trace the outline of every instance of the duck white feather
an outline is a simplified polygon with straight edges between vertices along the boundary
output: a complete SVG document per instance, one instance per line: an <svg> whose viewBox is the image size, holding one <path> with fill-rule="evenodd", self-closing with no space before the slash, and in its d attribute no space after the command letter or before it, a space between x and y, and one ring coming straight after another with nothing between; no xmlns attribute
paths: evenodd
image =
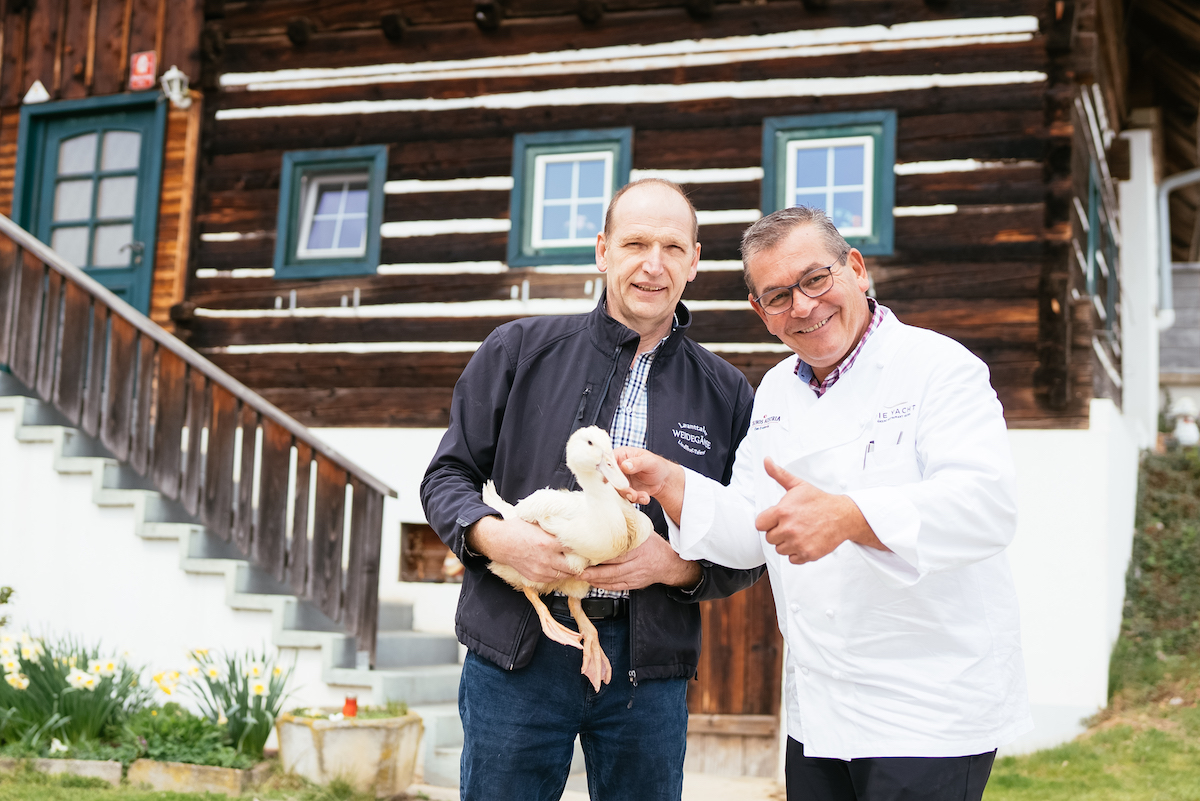
<svg viewBox="0 0 1200 801"><path fill-rule="evenodd" d="M654 530L649 519L618 491L629 487L628 481L616 464L610 437L603 429L592 426L577 430L569 439L566 448L566 461L580 485L579 491L544 489L533 492L514 506L501 498L490 480L483 488L481 499L507 519L518 518L537 525L557 539L562 546L572 570L577 574L589 566L606 562L641 545ZM550 583L530 581L511 566L492 562L489 569L516 589L525 592L538 613L544 632L555 641L581 648L584 652L584 672L598 691L601 681L608 683L612 668L597 641L595 628L583 613L579 602L592 586L575 576L567 576ZM567 595L580 632L576 633L554 620L538 596L555 590Z"/></svg>

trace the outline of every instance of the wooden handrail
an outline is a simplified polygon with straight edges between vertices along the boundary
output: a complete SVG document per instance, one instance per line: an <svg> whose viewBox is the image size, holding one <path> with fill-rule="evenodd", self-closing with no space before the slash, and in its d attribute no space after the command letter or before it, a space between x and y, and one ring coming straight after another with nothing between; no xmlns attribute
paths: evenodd
<svg viewBox="0 0 1200 801"><path fill-rule="evenodd" d="M24 249L36 255L39 260L70 279L117 313L139 331L178 356L189 365L226 389L237 398L272 420L374 489L391 497L399 497L395 490L321 440L308 429L156 324L81 270L63 259L45 244L4 215L0 213L0 230Z"/></svg>
<svg viewBox="0 0 1200 801"><path fill-rule="evenodd" d="M354 635L358 649L375 665L379 573L384 495L397 496L394 490L315 437L313 433L171 335L4 216L0 214L0 364L57 411L198 520L215 536L232 544L245 558Z"/></svg>

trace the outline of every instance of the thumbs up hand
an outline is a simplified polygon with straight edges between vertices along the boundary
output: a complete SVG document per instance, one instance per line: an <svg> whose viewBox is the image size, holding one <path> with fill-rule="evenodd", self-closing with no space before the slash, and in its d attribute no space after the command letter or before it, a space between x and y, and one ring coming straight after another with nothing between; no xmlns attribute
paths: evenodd
<svg viewBox="0 0 1200 801"><path fill-rule="evenodd" d="M756 528L765 533L767 542L775 546L777 552L794 564L804 564L826 556L848 539L870 547L887 550L874 533L853 500L847 496L826 493L780 467L767 457L763 462L766 473L786 490L785 495L778 503L759 514L755 522Z"/></svg>

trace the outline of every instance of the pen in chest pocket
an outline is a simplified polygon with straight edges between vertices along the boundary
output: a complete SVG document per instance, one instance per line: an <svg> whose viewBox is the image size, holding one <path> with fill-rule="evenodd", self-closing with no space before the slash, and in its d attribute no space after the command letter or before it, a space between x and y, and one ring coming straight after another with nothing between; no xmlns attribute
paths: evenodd
<svg viewBox="0 0 1200 801"><path fill-rule="evenodd" d="M868 442L864 452L863 469L865 470L867 459L870 453L873 452L875 444L874 439Z"/></svg>

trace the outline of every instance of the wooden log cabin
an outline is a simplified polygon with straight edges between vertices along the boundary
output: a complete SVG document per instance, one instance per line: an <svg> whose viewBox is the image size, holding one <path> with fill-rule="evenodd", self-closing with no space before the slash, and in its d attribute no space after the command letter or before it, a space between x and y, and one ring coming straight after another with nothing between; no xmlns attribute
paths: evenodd
<svg viewBox="0 0 1200 801"><path fill-rule="evenodd" d="M695 315L690 335L743 370L753 384L784 355L746 303L738 249L740 232L763 213L798 202L822 204L867 258L875 295L904 321L948 334L986 360L1012 430L1088 430L1096 399L1122 405L1122 296L1116 182L1129 174L1129 155L1118 133L1130 124L1122 3L1108 0L366 0L0 0L0 210L42 238L56 246L188 344L303 423L323 429L370 428L397 453L406 453L406 432L445 427L454 382L479 342L499 324L525 315L587 311L601 290L591 251L604 202L626 180L659 175L683 184L699 211L703 261L684 297ZM706 609L705 658L689 700L693 718L689 768L773 776L777 757L781 646L765 581L752 591ZM57 174L51 146L107 115L149 114L135 227L104 244L101 210L88 210L93 240L71 238L50 198ZM190 108L165 103L156 91L129 91L135 53L153 53L156 77L175 65L191 80ZM443 556L412 511L404 513L405 579L444 580Z"/></svg>

